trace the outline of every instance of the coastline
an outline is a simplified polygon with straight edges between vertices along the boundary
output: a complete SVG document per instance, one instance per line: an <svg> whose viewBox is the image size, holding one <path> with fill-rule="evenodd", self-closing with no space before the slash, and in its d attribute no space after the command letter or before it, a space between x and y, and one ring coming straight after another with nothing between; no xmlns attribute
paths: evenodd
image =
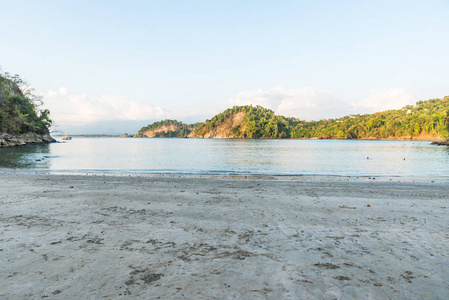
<svg viewBox="0 0 449 300"><path fill-rule="evenodd" d="M439 136L423 135L419 135L417 136L404 136L398 137L378 138L372 137L352 139L332 137L333 138L322 137L300 138L274 138L281 140L337 140L360 141L409 141L432 142L439 142L444 141L447 139ZM72 137L77 138L122 138L163 139L223 139L254 140L273 140L273 138L250 138L228 137L213 137L209 138L195 137L167 137L145 136L141 136L136 134L126 135L109 135L93 134L91 135L72 135ZM56 135L55 137L60 138L60 135Z"/></svg>
<svg viewBox="0 0 449 300"><path fill-rule="evenodd" d="M0 148L14 147L27 145L29 144L33 144L52 143L57 141L51 137L49 133L44 134L40 134L32 132L22 134L14 135L6 133L0 133Z"/></svg>
<svg viewBox="0 0 449 300"><path fill-rule="evenodd" d="M351 182L355 183L360 182L388 182L392 183L396 182L423 183L449 184L449 177L412 177L408 176L368 175L325 175L319 174L315 175L305 174L243 174L212 173L208 174L204 173L181 173L175 172L171 173L157 172L131 172L114 170L108 171L84 170L71 171L59 170L35 169L24 169L18 168L14 169L8 168L0 168L0 175L15 176L53 176L57 178L58 176L85 177L123 178L145 179L193 179L241 181L281 181L294 182L298 181L311 182Z"/></svg>
<svg viewBox="0 0 449 300"><path fill-rule="evenodd" d="M0 236L1 242L0 259L5 267L0 272L0 277L7 287L0 292L0 297L121 298L247 298L387 298L404 299L445 298L449 295L447 262L449 237L446 231L449 194L447 182L348 181L318 180L288 180L247 178L200 178L180 176L103 176L32 174L0 172Z"/></svg>
<svg viewBox="0 0 449 300"><path fill-rule="evenodd" d="M233 139L242 140L336 140L359 141L411 141L430 142L434 142L443 141L447 138L437 137L427 137L429 136L421 137L420 136L412 137L408 136L404 137L375 138L359 138L355 139L341 138L332 137L334 138L321 137L303 138L250 138L228 137L213 137L209 138L195 137L159 137L137 136L127 136L126 138L133 138L168 139L220 139L229 140ZM81 136L84 137L119 137L124 138L124 136Z"/></svg>

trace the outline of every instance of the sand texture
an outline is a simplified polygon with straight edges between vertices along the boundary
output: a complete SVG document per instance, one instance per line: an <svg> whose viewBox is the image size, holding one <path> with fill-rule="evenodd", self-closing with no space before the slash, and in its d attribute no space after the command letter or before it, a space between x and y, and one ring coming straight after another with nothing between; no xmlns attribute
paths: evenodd
<svg viewBox="0 0 449 300"><path fill-rule="evenodd" d="M205 178L126 177L0 174L0 299L235 299L449 299L449 183L413 182L362 182L237 180Z"/></svg>

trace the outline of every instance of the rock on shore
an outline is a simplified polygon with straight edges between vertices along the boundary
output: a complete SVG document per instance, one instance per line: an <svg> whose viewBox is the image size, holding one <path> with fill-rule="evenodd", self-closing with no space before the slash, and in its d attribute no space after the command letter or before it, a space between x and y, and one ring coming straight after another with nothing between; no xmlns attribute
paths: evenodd
<svg viewBox="0 0 449 300"><path fill-rule="evenodd" d="M436 141L432 142L432 144L439 145L449 146L449 139L447 139L440 141Z"/></svg>
<svg viewBox="0 0 449 300"><path fill-rule="evenodd" d="M0 148L19 146L22 146L27 144L42 143L47 143L56 142L56 140L51 137L49 133L44 134L40 134L29 132L24 134L18 135L13 135L6 133L0 133Z"/></svg>

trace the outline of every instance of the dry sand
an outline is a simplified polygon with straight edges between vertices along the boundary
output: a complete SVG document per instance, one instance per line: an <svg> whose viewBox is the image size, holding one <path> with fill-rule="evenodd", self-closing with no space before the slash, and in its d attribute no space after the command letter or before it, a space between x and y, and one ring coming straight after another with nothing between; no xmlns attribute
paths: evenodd
<svg viewBox="0 0 449 300"><path fill-rule="evenodd" d="M0 299L123 299L229 299L449 299L449 186L447 182L366 182L308 181L238 180L205 178L128 177L49 175L0 174Z"/></svg>

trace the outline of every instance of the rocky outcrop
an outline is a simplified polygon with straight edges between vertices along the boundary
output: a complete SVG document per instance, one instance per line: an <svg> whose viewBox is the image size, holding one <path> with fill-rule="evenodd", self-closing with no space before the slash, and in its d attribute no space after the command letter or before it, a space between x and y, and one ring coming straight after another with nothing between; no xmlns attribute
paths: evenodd
<svg viewBox="0 0 449 300"><path fill-rule="evenodd" d="M13 135L5 133L0 133L0 148L19 146L30 144L45 143L51 143L57 141L51 137L49 133L43 134L39 134L31 132L22 134L18 135Z"/></svg>
<svg viewBox="0 0 449 300"><path fill-rule="evenodd" d="M449 137L448 139L440 141L436 141L432 142L432 144L445 146L449 146Z"/></svg>
<svg viewBox="0 0 449 300"><path fill-rule="evenodd" d="M230 128L234 128L242 126L242 121L245 115L245 112L239 112L234 114L233 114L226 118L223 123L216 126L212 126L210 130L203 130L193 131L189 134L188 138L239 138L239 136L235 136L231 131Z"/></svg>
<svg viewBox="0 0 449 300"><path fill-rule="evenodd" d="M191 131L195 128L196 124L189 125L181 123L176 120L171 120L168 119L152 123L145 127L142 127L139 131L134 137L155 137L176 138L186 138Z"/></svg>
<svg viewBox="0 0 449 300"><path fill-rule="evenodd" d="M157 133L164 132L175 131L179 128L182 127L182 123L175 123L177 124L163 125L161 126L153 129L140 132L139 133L134 136L136 137L156 137L157 135Z"/></svg>

